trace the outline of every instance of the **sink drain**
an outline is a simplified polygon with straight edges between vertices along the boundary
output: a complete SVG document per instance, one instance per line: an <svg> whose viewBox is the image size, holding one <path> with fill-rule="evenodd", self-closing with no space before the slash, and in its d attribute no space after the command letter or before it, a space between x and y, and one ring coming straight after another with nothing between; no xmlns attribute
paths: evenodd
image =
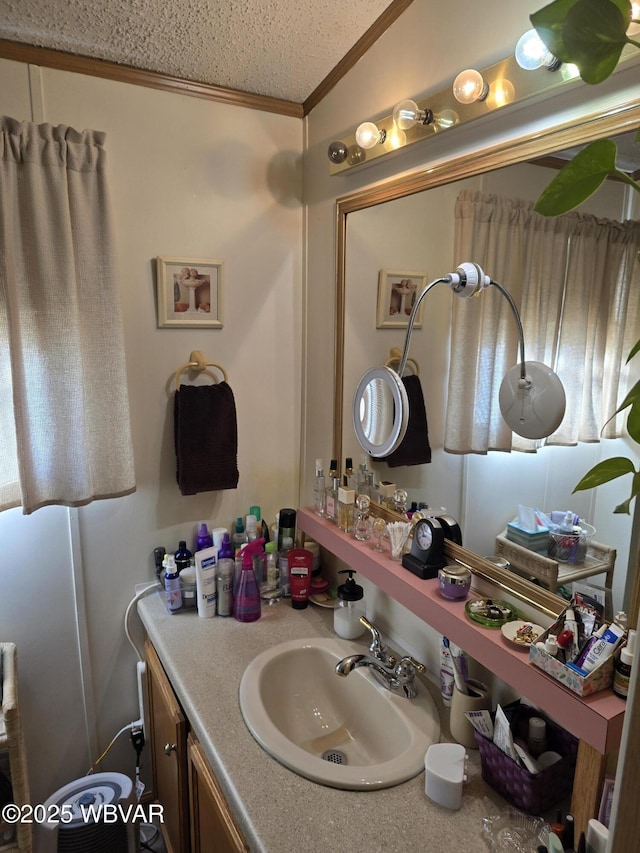
<svg viewBox="0 0 640 853"><path fill-rule="evenodd" d="M348 764L347 755L342 751L333 749L334 750L327 750L321 754L321 758L326 761L337 764L344 765Z"/></svg>

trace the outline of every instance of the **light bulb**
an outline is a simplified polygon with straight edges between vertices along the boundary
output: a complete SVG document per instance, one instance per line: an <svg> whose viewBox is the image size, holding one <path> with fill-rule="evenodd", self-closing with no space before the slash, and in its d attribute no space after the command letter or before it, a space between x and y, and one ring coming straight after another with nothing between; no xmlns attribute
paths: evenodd
<svg viewBox="0 0 640 853"><path fill-rule="evenodd" d="M386 131L380 131L374 122L364 122L357 127L355 134L356 142L360 148L368 150L373 148L378 144L384 142L386 135Z"/></svg>
<svg viewBox="0 0 640 853"><path fill-rule="evenodd" d="M416 102L410 99L405 99L397 104L393 111L393 120L396 127L400 130L406 131L413 127L416 123L429 124L433 119L433 114L431 110L424 110L419 107Z"/></svg>
<svg viewBox="0 0 640 853"><path fill-rule="evenodd" d="M471 104L477 101L485 100L490 89L479 72L473 69L466 69L458 74L453 83L453 94L457 101L464 104Z"/></svg>
<svg viewBox="0 0 640 853"><path fill-rule="evenodd" d="M530 29L523 34L518 41L515 48L515 58L519 66L525 70L535 70L544 66L551 70L555 70L559 66L559 62L550 52L539 36L535 29Z"/></svg>

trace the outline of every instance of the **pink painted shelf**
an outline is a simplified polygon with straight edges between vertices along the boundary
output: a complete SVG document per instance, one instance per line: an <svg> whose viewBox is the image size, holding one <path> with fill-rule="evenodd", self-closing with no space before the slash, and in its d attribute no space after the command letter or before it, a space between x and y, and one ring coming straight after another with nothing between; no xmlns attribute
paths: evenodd
<svg viewBox="0 0 640 853"><path fill-rule="evenodd" d="M463 602L449 602L439 595L437 580L422 580L383 554L375 553L369 543L362 543L342 532L333 524L316 516L312 510L302 508L297 513L298 527L346 564L356 570L434 629L468 652L472 657L540 708L557 722L600 753L605 754L617 749L621 738L625 703L609 689L582 699L531 664L526 653L508 645L500 631L480 626L466 618Z"/></svg>

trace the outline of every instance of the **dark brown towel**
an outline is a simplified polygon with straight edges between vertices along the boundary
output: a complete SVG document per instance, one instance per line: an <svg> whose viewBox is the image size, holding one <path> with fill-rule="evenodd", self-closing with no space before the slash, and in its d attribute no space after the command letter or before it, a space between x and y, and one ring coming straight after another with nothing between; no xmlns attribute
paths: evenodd
<svg viewBox="0 0 640 853"><path fill-rule="evenodd" d="M399 447L389 455L382 459L391 467L418 465L431 462L431 450L429 442L426 410L419 375L409 375L402 378L407 394L409 405L409 413L406 433Z"/></svg>
<svg viewBox="0 0 640 853"><path fill-rule="evenodd" d="M237 462L237 427L235 403L232 389L225 381L214 385L199 386L181 385L174 397L174 435L177 467L176 474L177 482L183 495L189 495L201 492L236 488L239 477Z"/></svg>

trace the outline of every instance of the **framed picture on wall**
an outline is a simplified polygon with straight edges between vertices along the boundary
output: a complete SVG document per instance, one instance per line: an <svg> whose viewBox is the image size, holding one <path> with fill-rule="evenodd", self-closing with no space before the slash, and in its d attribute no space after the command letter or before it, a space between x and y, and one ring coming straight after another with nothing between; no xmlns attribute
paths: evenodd
<svg viewBox="0 0 640 853"><path fill-rule="evenodd" d="M376 328L403 328L407 326L415 301L426 285L426 272L380 270L378 285L377 316ZM422 321L423 303L419 308L415 319L414 328L418 329L422 328Z"/></svg>
<svg viewBox="0 0 640 853"><path fill-rule="evenodd" d="M222 328L222 306L223 262L219 260L164 257L156 258L158 317L158 327L201 327Z"/></svg>

